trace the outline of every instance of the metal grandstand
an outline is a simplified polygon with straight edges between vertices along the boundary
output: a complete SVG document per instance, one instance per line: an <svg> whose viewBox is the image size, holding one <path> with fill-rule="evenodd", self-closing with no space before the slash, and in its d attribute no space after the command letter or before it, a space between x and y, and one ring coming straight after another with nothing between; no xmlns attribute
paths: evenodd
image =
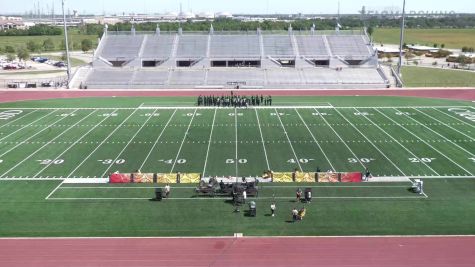
<svg viewBox="0 0 475 267"><path fill-rule="evenodd" d="M389 86L389 81L378 64L377 55L364 31L319 32L315 31L304 32L290 30L286 32L266 32L258 30L253 32L184 32L180 30L176 33L160 31L158 27L156 32L105 32L95 53L92 66L78 70L73 78L76 87L96 89L135 89L186 88L253 88L378 88Z"/></svg>

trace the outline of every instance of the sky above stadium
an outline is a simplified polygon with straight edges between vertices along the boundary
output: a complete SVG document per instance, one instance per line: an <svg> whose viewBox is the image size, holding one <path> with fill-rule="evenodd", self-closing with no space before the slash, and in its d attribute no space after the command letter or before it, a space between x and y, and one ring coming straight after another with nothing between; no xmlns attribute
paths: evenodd
<svg viewBox="0 0 475 267"><path fill-rule="evenodd" d="M209 12L213 13L225 11L233 13L270 14L279 13L332 14L337 13L338 5L338 0L219 0L106 0L66 0L66 7L72 10L76 10L80 13L108 14L137 13L155 13L178 12L181 2L184 11L203 12ZM440 12L475 13L475 5L472 0L456 0L452 1L432 0L407 0L407 10L415 12L425 11L434 12ZM0 13L23 13L32 11L39 1L42 14L50 14L54 4L55 13L60 13L61 0L0 0ZM396 11L401 10L403 0L340 0L340 9L342 14L356 14L364 4L368 10L379 12L386 11Z"/></svg>

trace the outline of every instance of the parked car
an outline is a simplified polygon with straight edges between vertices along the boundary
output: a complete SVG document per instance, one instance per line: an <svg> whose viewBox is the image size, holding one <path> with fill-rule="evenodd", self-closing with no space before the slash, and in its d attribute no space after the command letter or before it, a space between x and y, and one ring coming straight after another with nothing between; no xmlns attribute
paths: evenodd
<svg viewBox="0 0 475 267"><path fill-rule="evenodd" d="M66 64L64 62L60 61L58 63L57 61L54 65L54 66L59 67L66 67Z"/></svg>

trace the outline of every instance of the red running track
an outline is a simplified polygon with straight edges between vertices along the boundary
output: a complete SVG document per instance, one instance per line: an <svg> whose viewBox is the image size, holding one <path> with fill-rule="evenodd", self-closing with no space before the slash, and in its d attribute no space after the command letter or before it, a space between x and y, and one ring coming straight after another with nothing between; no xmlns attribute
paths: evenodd
<svg viewBox="0 0 475 267"><path fill-rule="evenodd" d="M231 90L186 90L182 89L174 90L95 90L66 90L4 90L0 91L0 102L8 102L30 100L39 100L57 98L99 97L109 97L113 96L122 97L149 97L172 96L188 96L228 94ZM475 88L463 89L442 89L426 88L424 89L392 89L370 90L360 90L356 89L348 90L261 90L232 90L238 94L249 95L260 94L276 96L353 96L357 95L362 96L405 96L467 100L475 101Z"/></svg>
<svg viewBox="0 0 475 267"><path fill-rule="evenodd" d="M116 267L134 266L141 267L172 266L170 267L199 266L252 266L256 267L267 266L277 267L284 266L369 267L394 267L398 266L429 267L462 267L475 266L475 237L323 237L303 237L301 238L111 238L89 239L0 239L0 266L11 267L43 266L52 267L83 267L87 266Z"/></svg>

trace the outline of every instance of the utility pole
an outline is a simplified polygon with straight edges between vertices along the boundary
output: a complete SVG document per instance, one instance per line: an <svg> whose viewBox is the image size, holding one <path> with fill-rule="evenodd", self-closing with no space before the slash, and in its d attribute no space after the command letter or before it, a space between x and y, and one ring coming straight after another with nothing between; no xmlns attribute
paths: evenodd
<svg viewBox="0 0 475 267"><path fill-rule="evenodd" d="M69 84L71 77L71 67L69 53L68 35L67 31L66 18L64 6L64 0L62 0L62 4L63 22L64 27L65 43L66 52L67 62L67 76L68 78L66 87L69 89Z"/></svg>
<svg viewBox="0 0 475 267"><path fill-rule="evenodd" d="M401 70L402 66L403 48L404 38L405 20L405 6L406 0L403 0L403 5L402 20L401 24L400 41L399 54L398 73L399 77L402 77Z"/></svg>

